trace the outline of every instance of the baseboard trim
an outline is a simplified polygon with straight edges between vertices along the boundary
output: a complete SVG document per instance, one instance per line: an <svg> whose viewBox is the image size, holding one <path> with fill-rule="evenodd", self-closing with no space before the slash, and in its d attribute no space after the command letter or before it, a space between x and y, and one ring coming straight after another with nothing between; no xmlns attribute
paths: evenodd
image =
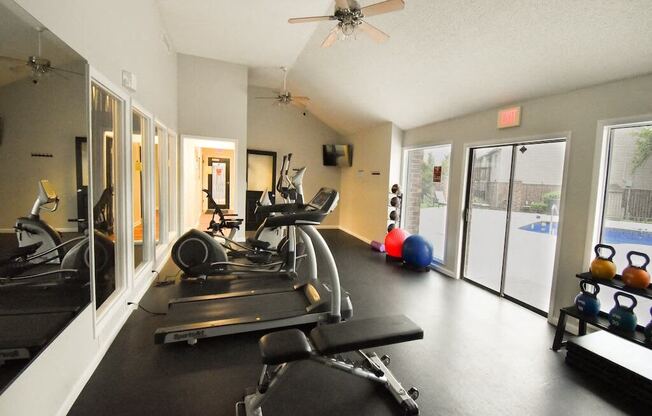
<svg viewBox="0 0 652 416"><path fill-rule="evenodd" d="M110 332L104 342L99 339L94 340L98 343L98 352L86 368L79 379L72 388L56 414L58 416L63 416L67 415L89 380L92 376L115 339L131 314L131 310L127 309L118 322Z"/></svg>
<svg viewBox="0 0 652 416"><path fill-rule="evenodd" d="M458 279L458 278L455 273L451 270L440 264L436 263L431 263L430 267L437 272L438 272L447 276L448 277Z"/></svg>
<svg viewBox="0 0 652 416"><path fill-rule="evenodd" d="M131 305L126 308L118 321L107 335L104 340L96 339L98 343L98 351L94 358L89 364L71 390L59 409L56 413L57 416L63 416L67 415L85 386L92 376L104 357L106 353L123 327L133 311L137 309L137 305ZM169 244L161 261L156 264L149 277L141 276L149 282L136 290L134 303L139 303L170 257L172 244ZM123 295L119 301L123 301L126 299L131 302L126 295Z"/></svg>
<svg viewBox="0 0 652 416"><path fill-rule="evenodd" d="M353 237L354 237L367 244L371 244L372 240L351 231L342 226L338 226L337 228Z"/></svg>

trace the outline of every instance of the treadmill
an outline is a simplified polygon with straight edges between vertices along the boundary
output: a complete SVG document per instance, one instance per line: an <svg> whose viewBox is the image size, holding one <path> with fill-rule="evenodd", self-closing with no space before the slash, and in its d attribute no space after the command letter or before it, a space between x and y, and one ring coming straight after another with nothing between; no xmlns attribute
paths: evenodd
<svg viewBox="0 0 652 416"><path fill-rule="evenodd" d="M349 319L352 315L352 305L348 294L341 289L337 268L332 253L327 244L314 226L322 222L335 206L339 198L337 191L323 187L308 204L294 204L293 209L269 218L266 224L270 227L288 226L290 230L296 227L306 234L313 244L316 254L325 259L327 271L330 278L330 286L318 280L316 273L302 282L283 283L284 290L279 290L273 285L256 290L247 290L209 295L174 299L168 304L167 326L159 328L155 331L155 343L160 344L184 341L194 346L198 339L224 335L323 322L338 322L343 319ZM289 238L291 245L295 243L295 237L291 231Z"/></svg>

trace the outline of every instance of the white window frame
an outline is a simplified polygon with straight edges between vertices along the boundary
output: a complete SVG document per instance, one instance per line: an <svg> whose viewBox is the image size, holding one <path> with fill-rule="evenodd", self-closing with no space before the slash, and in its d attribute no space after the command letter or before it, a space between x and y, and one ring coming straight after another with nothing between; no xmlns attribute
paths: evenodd
<svg viewBox="0 0 652 416"><path fill-rule="evenodd" d="M591 200L592 202L588 217L588 222L584 260L584 265L587 270L594 256L593 247L600 242L603 224L605 195L607 184L607 172L609 161L609 143L612 131L616 129L625 128L638 127L652 124L652 114L645 114L636 116L602 120L599 121L596 133L596 144L593 169L593 179L591 193Z"/></svg>
<svg viewBox="0 0 652 416"><path fill-rule="evenodd" d="M160 174L159 217L159 245L156 244L155 231L155 227L152 227L154 232L154 254L155 264L161 262L166 256L168 242L170 241L168 229L168 208L169 204L168 199L168 163L164 162L168 160L167 154L168 150L167 142L168 138L168 128L159 118L154 118L154 128L160 128L163 132L163 136L166 146L159 146L160 156L159 166ZM156 132L154 130L152 134L152 156L153 156L151 169L152 175L152 212L153 224L155 225L156 206L155 185L155 157L158 156L154 150ZM161 141L161 137L159 137L159 142Z"/></svg>
<svg viewBox="0 0 652 416"><path fill-rule="evenodd" d="M407 146L403 148L401 178L401 187L404 191L404 199L401 203L406 203L407 199L408 171L409 152L415 150L429 149L430 148L448 146L450 147L449 168L449 173L448 192L450 192L450 178L453 171L454 145L451 141L442 142L414 145L416 146ZM445 234L442 259L436 259L433 257L434 264L441 267L446 274L451 273L446 269L448 249L447 251L449 228L450 230L449 219L450 216L448 199L446 204L447 208L445 223ZM405 215L405 211L403 211L400 220L399 226L404 228Z"/></svg>
<svg viewBox="0 0 652 416"><path fill-rule="evenodd" d="M127 93L91 66L89 66L88 91L89 155L93 155L94 141L92 135L92 85L97 84L122 102L120 117L118 121L121 125L122 141L115 141L115 168L117 173L114 194L116 200L114 216L114 229L117 236L115 250L115 271L116 287L113 293L97 309L95 288L94 257L90 260L93 279L91 279L91 296L94 324L94 336L98 337L114 316L124 310L124 298L128 291L133 273L126 260L128 257L126 248L127 224L124 213L127 212L128 194L125 190L125 181L128 177L128 165L125 161L126 144L131 144L131 127L126 124L131 112L130 97ZM90 178L88 196L91 206L94 199L92 162L89 171ZM92 208L89 208L89 235L93 234ZM94 239L90 238L90 244L91 252L94 252Z"/></svg>
<svg viewBox="0 0 652 416"><path fill-rule="evenodd" d="M179 193L180 161L180 138L178 134L175 130L169 129L167 131L167 138L169 142L170 136L174 137L174 154L170 156L169 151L170 147L168 142L167 150L168 148L168 185L167 187L169 192L168 205L169 209L168 218L168 240L171 241L175 239L179 232L180 225ZM169 173L174 171L174 176ZM174 183L170 183L172 178Z"/></svg>
<svg viewBox="0 0 652 416"><path fill-rule="evenodd" d="M143 196L143 207L142 205L143 218L147 214L146 218L151 220L152 200L149 196L153 187L153 179L150 170L152 164L149 159L152 152L152 147L154 131L154 114L148 111L139 103L132 98L129 114L130 120L130 127L133 128L133 112L136 111L146 118L147 124L147 135L143 135L142 139L143 153L142 162L144 166L143 173L143 180L141 192ZM143 262L134 270L134 278L131 283L131 287L144 276L150 273L155 262L153 232L152 221L143 222ZM130 214L128 219L130 232L128 234L128 247L134 247L134 242L133 231L134 227L133 218L133 192L127 192L128 204ZM124 154L129 163L127 183L133 186L133 173L131 168L131 164L133 160L132 147L132 136L133 132L130 128L130 140L128 148L128 153ZM133 265L134 250L129 248L128 265Z"/></svg>

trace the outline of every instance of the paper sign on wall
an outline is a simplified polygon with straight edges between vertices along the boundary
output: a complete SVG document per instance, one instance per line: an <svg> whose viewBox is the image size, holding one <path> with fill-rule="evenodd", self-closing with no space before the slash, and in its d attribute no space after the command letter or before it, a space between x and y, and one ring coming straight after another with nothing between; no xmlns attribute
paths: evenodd
<svg viewBox="0 0 652 416"><path fill-rule="evenodd" d="M433 182L435 183L439 183L441 182L442 172L442 167L440 166L434 166L433 169Z"/></svg>

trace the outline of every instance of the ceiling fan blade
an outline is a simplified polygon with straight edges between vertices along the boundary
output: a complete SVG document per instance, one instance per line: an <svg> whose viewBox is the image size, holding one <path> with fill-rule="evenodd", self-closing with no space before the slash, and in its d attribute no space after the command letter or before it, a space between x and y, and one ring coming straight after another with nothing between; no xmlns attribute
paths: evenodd
<svg viewBox="0 0 652 416"><path fill-rule="evenodd" d="M334 20L336 18L333 16L312 16L314 17L310 17L292 18L288 19L288 23L294 24L297 23L303 23L314 22L330 20Z"/></svg>
<svg viewBox="0 0 652 416"><path fill-rule="evenodd" d="M50 69L54 70L52 71L63 72L76 75L82 76L85 74L74 71L65 69L63 69L58 67L54 67L50 66Z"/></svg>
<svg viewBox="0 0 652 416"><path fill-rule="evenodd" d="M292 98L292 102L296 102L304 105L308 104L310 102L310 98L309 97L301 96L293 96Z"/></svg>
<svg viewBox="0 0 652 416"><path fill-rule="evenodd" d="M279 98L277 97L253 97L256 99L273 99L275 100Z"/></svg>
<svg viewBox="0 0 652 416"><path fill-rule="evenodd" d="M379 29L363 21L358 27L361 30L369 35L372 39L378 43L382 43L388 40L390 36Z"/></svg>
<svg viewBox="0 0 652 416"><path fill-rule="evenodd" d="M5 56L0 56L0 60L14 62L26 63L26 59L22 59Z"/></svg>
<svg viewBox="0 0 652 416"><path fill-rule="evenodd" d="M9 70L15 73L26 73L30 71L30 67L28 65L24 64L23 65L19 65L10 67Z"/></svg>
<svg viewBox="0 0 652 416"><path fill-rule="evenodd" d="M336 8L337 9L347 9L351 8L350 4L348 0L335 0Z"/></svg>
<svg viewBox="0 0 652 416"><path fill-rule="evenodd" d="M361 10L362 14L366 17L376 15L402 10L405 6L405 0L387 0L382 2L370 5L362 8Z"/></svg>
<svg viewBox="0 0 652 416"><path fill-rule="evenodd" d="M305 111L307 102L303 102L297 101L293 99L290 103L292 105Z"/></svg>
<svg viewBox="0 0 652 416"><path fill-rule="evenodd" d="M321 46L323 48L327 48L333 45L337 40L340 27L339 25L336 25L329 33L328 35L322 43Z"/></svg>

